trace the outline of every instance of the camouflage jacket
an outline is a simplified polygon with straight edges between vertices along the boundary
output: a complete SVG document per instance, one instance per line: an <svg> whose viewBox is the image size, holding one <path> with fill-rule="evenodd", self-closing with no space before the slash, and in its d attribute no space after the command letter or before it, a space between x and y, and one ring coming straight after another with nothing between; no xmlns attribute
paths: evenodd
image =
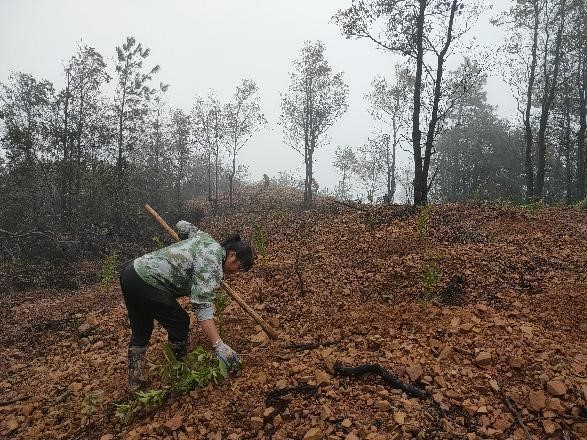
<svg viewBox="0 0 587 440"><path fill-rule="evenodd" d="M175 226L182 241L145 255L134 260L134 268L138 275L148 284L171 294L176 297L190 295L192 306L200 321L212 318L214 312L213 303L215 296L215 290L219 287L223 277L223 261L225 254L224 248L208 234L186 221L181 221Z"/></svg>

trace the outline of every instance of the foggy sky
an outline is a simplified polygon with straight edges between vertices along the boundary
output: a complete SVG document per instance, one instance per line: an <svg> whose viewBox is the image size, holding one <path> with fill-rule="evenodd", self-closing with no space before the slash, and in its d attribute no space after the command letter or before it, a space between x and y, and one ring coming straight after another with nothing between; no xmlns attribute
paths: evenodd
<svg viewBox="0 0 587 440"><path fill-rule="evenodd" d="M93 47L105 57L110 72L113 77L115 48L132 35L152 52L145 64L146 69L158 63L162 69L154 79L171 85L167 94L169 104L189 112L195 95L205 96L210 89L215 89L222 101L230 98L241 78L251 78L259 85L262 109L269 123L268 128L254 136L244 148L237 159L239 163L249 166L250 178L258 181L264 172L272 176L283 170L302 171L303 158L284 143L281 128L277 125L280 109L280 92L285 92L289 84L288 73L305 40L322 40L326 47L326 57L334 71L343 71L350 90L349 110L329 132L331 141L329 146L315 151L315 176L321 187L333 189L338 179L332 162L337 145L359 146L373 133L377 125L368 114L364 97L374 76L392 72L397 58L377 49L367 40L346 40L330 19L338 10L349 5L351 0L230 0L164 0L0 0L0 82L7 82L10 70L25 72L53 82L58 91L64 84L63 62L75 53L79 41ZM515 103L508 86L495 74L488 79L488 102L497 106L501 115L512 117L515 113ZM489 16L509 7L510 1L501 0L495 3L494 10L482 16L473 32L484 46L496 45L504 35L489 23ZM410 161L408 153L400 152L400 161ZM455 57L451 68L458 64L459 58Z"/></svg>

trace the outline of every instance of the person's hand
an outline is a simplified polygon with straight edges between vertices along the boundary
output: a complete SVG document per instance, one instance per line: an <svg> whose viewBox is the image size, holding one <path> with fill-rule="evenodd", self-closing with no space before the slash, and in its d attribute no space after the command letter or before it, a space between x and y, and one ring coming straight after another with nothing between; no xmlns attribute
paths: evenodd
<svg viewBox="0 0 587 440"><path fill-rule="evenodd" d="M228 371L235 369L239 366L240 360L236 352L225 343L221 340L213 345L217 357L224 362L226 366Z"/></svg>

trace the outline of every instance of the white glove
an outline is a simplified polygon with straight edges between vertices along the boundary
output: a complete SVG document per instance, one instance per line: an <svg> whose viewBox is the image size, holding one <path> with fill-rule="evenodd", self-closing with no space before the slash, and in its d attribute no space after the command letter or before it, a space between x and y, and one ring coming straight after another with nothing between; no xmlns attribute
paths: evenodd
<svg viewBox="0 0 587 440"><path fill-rule="evenodd" d="M236 368L240 364L240 360L236 352L225 343L221 339L215 343L213 345L217 357L224 362L226 366L229 371Z"/></svg>

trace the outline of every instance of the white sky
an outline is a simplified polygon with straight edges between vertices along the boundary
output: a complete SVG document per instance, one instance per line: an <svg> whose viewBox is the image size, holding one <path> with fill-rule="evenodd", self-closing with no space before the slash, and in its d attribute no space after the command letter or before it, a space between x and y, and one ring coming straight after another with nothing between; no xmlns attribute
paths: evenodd
<svg viewBox="0 0 587 440"><path fill-rule="evenodd" d="M221 99L229 99L241 78L252 78L260 88L262 108L269 122L269 128L252 138L240 154L239 163L249 166L250 176L257 181L264 172L272 176L283 170L302 170L303 159L283 143L281 127L277 125L280 109L280 92L286 91L289 83L288 73L305 40L322 40L326 47L326 57L335 71L345 71L345 79L350 89L349 110L330 131L331 145L315 152L315 176L321 187L333 188L338 179L332 164L336 145L358 146L372 134L375 124L367 112L367 105L363 97L375 75L393 71L396 60L387 53L377 50L368 41L346 40L330 19L338 10L348 6L351 0L164 0L0 0L0 82L7 81L10 70L21 71L52 81L59 90L63 84L62 62L75 53L79 40L93 47L104 56L113 71L115 50L130 34L152 51L146 66L160 64L161 70L155 79L170 84L168 98L170 105L190 111L195 94L205 96L211 88L217 91ZM491 75L488 86L488 99L502 115L512 117L515 103L507 85L497 77ZM474 31L481 44L488 45L499 43L503 33L489 24L489 16L509 7L510 1L500 0L494 3L494 11L481 17ZM402 152L403 160L408 160L408 155Z"/></svg>

